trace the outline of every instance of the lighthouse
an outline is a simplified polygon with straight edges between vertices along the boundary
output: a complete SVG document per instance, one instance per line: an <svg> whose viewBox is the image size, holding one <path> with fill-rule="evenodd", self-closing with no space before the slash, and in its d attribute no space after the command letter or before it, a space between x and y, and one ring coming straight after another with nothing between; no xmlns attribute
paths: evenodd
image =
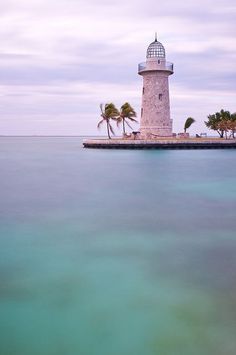
<svg viewBox="0 0 236 355"><path fill-rule="evenodd" d="M170 117L169 83L168 76L173 74L173 64L166 61L165 47L157 40L157 34L155 37L155 41L148 46L146 58L146 62L138 64L138 74L143 77L143 81L142 102L141 111L140 128L141 138L146 139L172 136L172 121Z"/></svg>

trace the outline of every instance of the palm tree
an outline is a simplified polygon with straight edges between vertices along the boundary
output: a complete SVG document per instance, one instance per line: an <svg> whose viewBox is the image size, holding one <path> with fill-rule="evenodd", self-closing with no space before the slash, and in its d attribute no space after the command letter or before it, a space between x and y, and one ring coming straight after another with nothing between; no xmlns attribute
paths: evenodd
<svg viewBox="0 0 236 355"><path fill-rule="evenodd" d="M232 136L233 140L235 138L236 126L236 113L232 113L234 114L231 114L231 124Z"/></svg>
<svg viewBox="0 0 236 355"><path fill-rule="evenodd" d="M222 109L220 111L210 115L208 115L208 121L205 121L206 126L211 129L217 131L218 135L219 133L220 138L223 138L225 133L224 128L224 122L231 119L229 110L228 112Z"/></svg>
<svg viewBox="0 0 236 355"><path fill-rule="evenodd" d="M188 117L185 122L184 127L184 131L186 134L187 129L190 128L190 127L195 121L196 120L191 117Z"/></svg>
<svg viewBox="0 0 236 355"><path fill-rule="evenodd" d="M229 111L224 111L226 110L221 109L220 114L220 120L219 124L220 130L221 131L225 133L225 137L226 139L228 138L227 133L230 129L231 123L231 115Z"/></svg>
<svg viewBox="0 0 236 355"><path fill-rule="evenodd" d="M223 119L222 121L218 123L218 129L223 132L224 132L225 136L225 139L228 139L228 135L227 134L229 130L232 130L232 121L230 120Z"/></svg>
<svg viewBox="0 0 236 355"><path fill-rule="evenodd" d="M131 125L129 124L128 120L132 122L138 122L134 117L138 116L137 115L135 111L131 105L127 102L121 106L120 113L117 123L119 125L122 121L123 131L124 136L126 133L125 129L125 125L126 123L128 127L132 129Z"/></svg>
<svg viewBox="0 0 236 355"><path fill-rule="evenodd" d="M236 113L231 114L229 111L226 111L222 109L221 108L220 112L217 112L208 116L208 121L205 121L206 126L211 129L217 131L218 135L219 134L220 138L224 138L224 134L226 139L228 138L227 132L231 131L231 134L232 138L235 138L236 126Z"/></svg>
<svg viewBox="0 0 236 355"><path fill-rule="evenodd" d="M104 122L106 122L108 138L111 139L110 131L114 136L114 132L112 126L110 122L111 118L113 120L117 120L119 116L119 112L118 110L113 103L107 103L109 104L105 104L105 108L103 108L103 104L100 104L100 107L102 120L100 120L97 126L98 130Z"/></svg>

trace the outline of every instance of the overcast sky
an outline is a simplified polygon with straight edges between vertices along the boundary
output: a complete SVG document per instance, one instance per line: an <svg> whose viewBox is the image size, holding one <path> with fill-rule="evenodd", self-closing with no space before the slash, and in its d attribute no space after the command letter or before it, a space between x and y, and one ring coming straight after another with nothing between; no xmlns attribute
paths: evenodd
<svg viewBox="0 0 236 355"><path fill-rule="evenodd" d="M147 46L154 40L155 30L158 34L158 39L165 47L168 61L173 62L175 73L170 78L171 115L174 122L174 132L182 131L183 123L188 116L194 117L197 121L190 132L194 133L207 131L203 123L207 115L223 108L236 112L236 0L190 0L186 1L166 0L122 0L116 1L98 0L1 0L0 7L0 134L10 134L14 135L29 134L89 135L97 134L96 126L100 116L99 104L113 101L119 108L126 100L131 103L140 115L142 84L142 77L137 74L137 64L145 60Z"/></svg>

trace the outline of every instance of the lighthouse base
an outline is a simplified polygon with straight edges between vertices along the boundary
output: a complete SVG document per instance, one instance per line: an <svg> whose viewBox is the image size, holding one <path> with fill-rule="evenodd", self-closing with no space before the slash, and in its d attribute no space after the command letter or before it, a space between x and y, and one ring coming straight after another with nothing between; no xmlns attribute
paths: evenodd
<svg viewBox="0 0 236 355"><path fill-rule="evenodd" d="M141 139L149 139L161 137L172 137L172 128L168 127L163 128L165 127L156 128L158 127L152 128L148 127L148 128L141 127L140 129L140 133Z"/></svg>

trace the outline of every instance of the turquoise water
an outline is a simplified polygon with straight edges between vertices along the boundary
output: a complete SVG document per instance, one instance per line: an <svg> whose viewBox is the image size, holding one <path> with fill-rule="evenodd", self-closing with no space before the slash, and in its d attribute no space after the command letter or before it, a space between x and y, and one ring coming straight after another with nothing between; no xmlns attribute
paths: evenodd
<svg viewBox="0 0 236 355"><path fill-rule="evenodd" d="M126 151L86 150L81 148L81 138L4 138L0 140L1 187L0 195L0 355L212 355L232 355L236 353L235 328L236 324L236 150L140 151Z"/></svg>

